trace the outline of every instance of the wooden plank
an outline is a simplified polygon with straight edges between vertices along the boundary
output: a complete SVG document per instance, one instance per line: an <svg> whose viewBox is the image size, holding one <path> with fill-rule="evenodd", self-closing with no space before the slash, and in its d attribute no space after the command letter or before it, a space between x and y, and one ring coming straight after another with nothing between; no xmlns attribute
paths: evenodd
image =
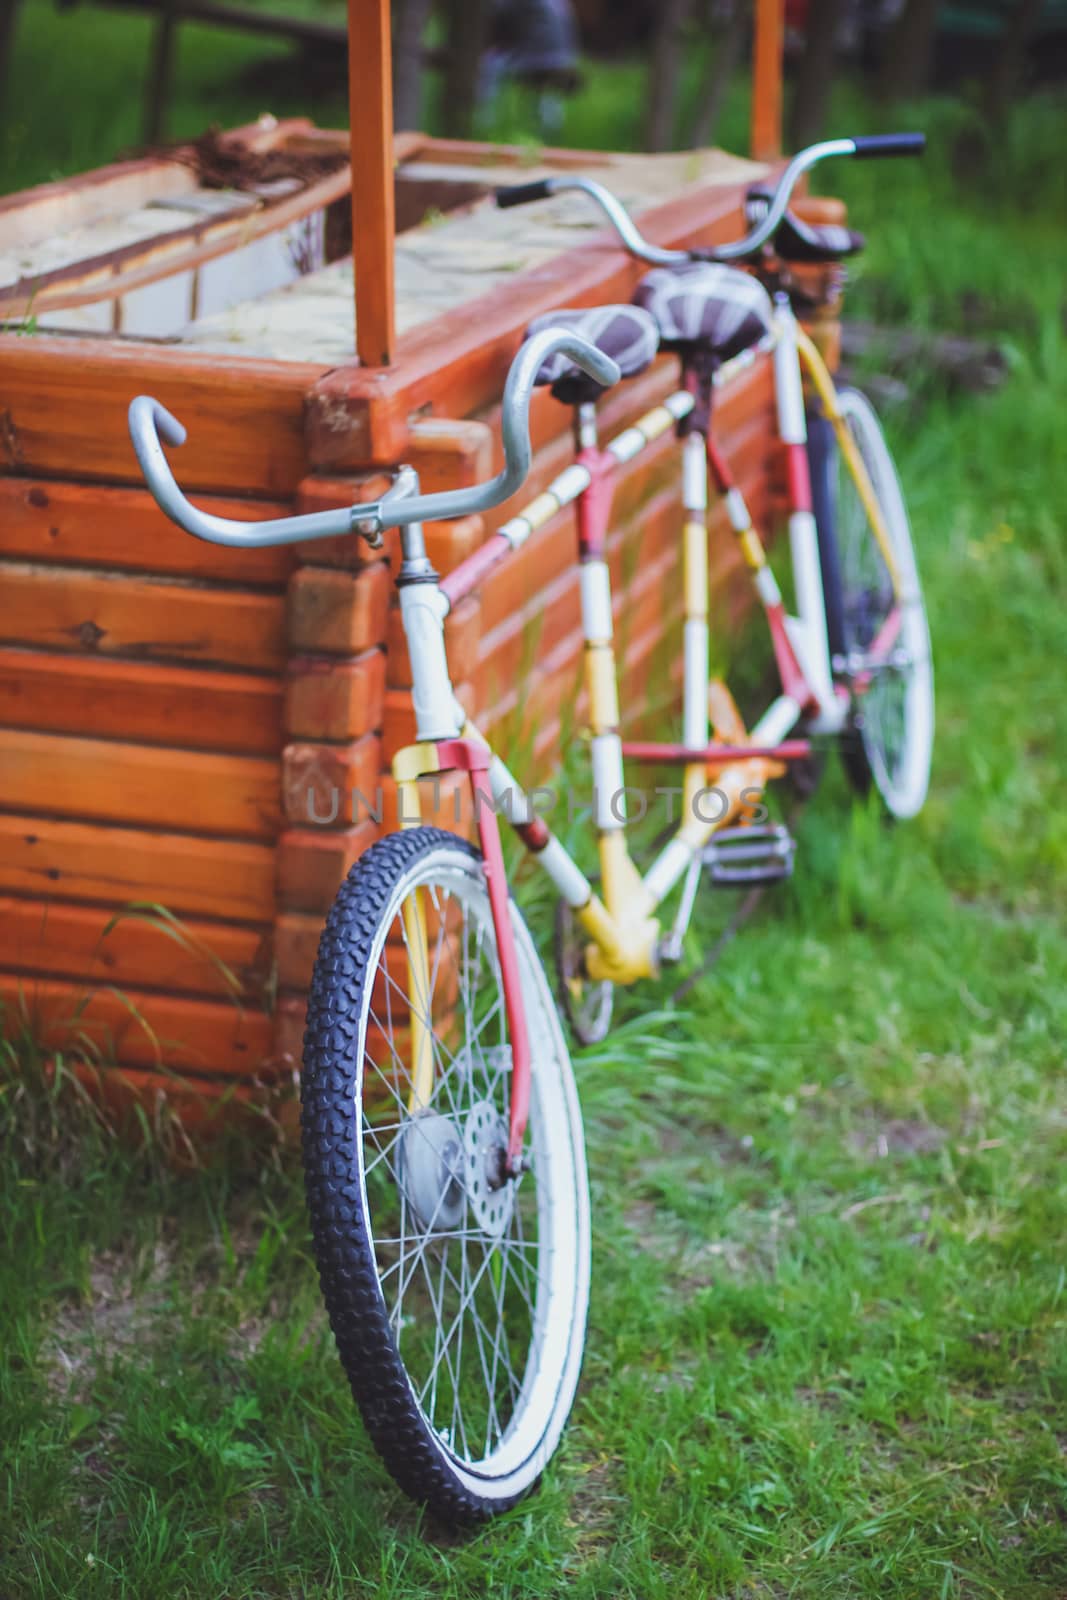
<svg viewBox="0 0 1067 1600"><path fill-rule="evenodd" d="M782 111L784 32L784 0L755 0L755 18L750 129L750 153L755 160L774 161L782 155Z"/></svg>
<svg viewBox="0 0 1067 1600"><path fill-rule="evenodd" d="M381 727L385 680L385 654L380 648L351 659L309 656L295 657L290 660L285 693L285 730L291 739L348 742Z"/></svg>
<svg viewBox="0 0 1067 1600"><path fill-rule="evenodd" d="M382 474L348 476L312 476L302 482L297 494L297 508L301 513L348 507L358 502L366 503L381 496L390 485L392 479ZM427 556L442 576L480 544L485 534L481 517L467 517L452 521L429 522L423 525ZM378 561L381 555L353 533L309 542L298 547L298 560L301 565L317 565L357 571ZM398 572L402 556L399 530L388 530L385 535L385 552L394 578ZM488 478L492 472L487 470L482 476Z"/></svg>
<svg viewBox="0 0 1067 1600"><path fill-rule="evenodd" d="M531 473L521 493L526 503L574 459L574 450L570 408L559 405L546 390L537 391L531 413L531 439L535 453ZM609 391L598 407L599 438L605 443L678 389L679 373L675 360L667 359L659 361L644 374ZM716 392L714 416L715 436L725 448L734 428L759 412L773 429L774 410L773 369L769 355L762 355ZM620 486L628 483L630 471L638 469L661 453L676 450L673 432L668 432L647 449L614 481ZM504 461L499 441L500 407L497 402L484 413L496 440L493 470L499 470ZM490 510L483 516L488 530L493 531L522 505L518 500Z"/></svg>
<svg viewBox="0 0 1067 1600"><path fill-rule="evenodd" d="M12 1029L25 1021L44 1050L77 1050L86 1038L101 1052L102 1063L115 1062L250 1077L272 1056L274 1030L271 1017L262 1011L242 1010L231 1002L162 995L132 987L116 992L106 986L94 989L62 979L0 972L0 999L5 1009L5 1028Z"/></svg>
<svg viewBox="0 0 1067 1600"><path fill-rule="evenodd" d="M399 340L397 365L389 373L346 366L334 369L308 394L306 446L315 471L343 471L400 460L405 453L409 421L415 412L471 416L496 400L524 327L532 317L562 304L570 307L628 301L645 267L620 251L612 231L592 232L582 247L563 252L524 276L442 316L419 325ZM712 243L735 237L743 228L742 204L744 184L700 188L640 214L640 226L652 241L663 246Z"/></svg>
<svg viewBox="0 0 1067 1600"><path fill-rule="evenodd" d="M391 688L386 691L381 725L382 733L382 761L390 763L398 750L407 745L415 742L417 734L414 707L410 689ZM453 684L454 695L468 716L477 722L481 708L478 694L474 685L462 682Z"/></svg>
<svg viewBox="0 0 1067 1600"><path fill-rule="evenodd" d="M571 408L554 401L548 390L536 390L530 413L530 428L533 457L530 473L517 498L491 509L482 515L488 530L493 531L540 492L556 475L573 462L575 453ZM673 363L659 362L651 370L605 395L598 407L598 440L604 444L678 388ZM481 414L494 432L493 471L499 471L504 463L500 437L501 407L497 401ZM673 439L673 432L666 434L649 449L661 449ZM636 459L641 466L648 461L648 448Z"/></svg>
<svg viewBox="0 0 1067 1600"><path fill-rule="evenodd" d="M507 652L522 642L498 633L495 646L500 660L487 659L483 671L488 675L479 687L487 705L480 718L483 732L490 732L495 742L544 754L555 742L548 731L568 722L572 731L584 712L585 696L580 677L583 642L576 600L568 612L561 606L550 613L552 644L538 649L536 675L518 677ZM669 548L655 561L639 568L624 601L617 591L614 600L623 720L641 701L641 692L634 684L640 655L653 646L664 648L670 661L681 660L681 592L675 551ZM714 565L713 620L719 619L721 601L740 571L741 559L735 543L721 542ZM762 515L766 509L766 493L749 490L753 513ZM560 626L569 620L572 626L561 637ZM551 766L556 764L559 752L553 751ZM663 643L673 635L674 646Z"/></svg>
<svg viewBox="0 0 1067 1600"><path fill-rule="evenodd" d="M160 511L148 491L50 480L0 476L0 555L40 563L53 562L211 579L231 583L283 586L298 563L292 546L259 550L237 550L208 544L187 534ZM211 514L249 521L286 516L292 511L291 503L214 498L199 502Z"/></svg>
<svg viewBox="0 0 1067 1600"><path fill-rule="evenodd" d="M420 801L417 819L409 813L415 809L401 805L397 785L390 774L383 773L380 784L380 797L382 814L381 831L386 834L415 820L434 825L469 838L475 837L472 794L469 775L458 772L447 772L439 776L419 779Z"/></svg>
<svg viewBox="0 0 1067 1600"><path fill-rule="evenodd" d="M392 100L391 12L384 0L348 0L349 84L356 348L364 367L388 366L394 357L395 299L395 195Z"/></svg>
<svg viewBox="0 0 1067 1600"><path fill-rule="evenodd" d="M272 839L279 825L279 762L249 756L216 754L0 728L0 771L5 805L16 810L237 837Z"/></svg>
<svg viewBox="0 0 1067 1600"><path fill-rule="evenodd" d="M552 606L546 589L551 579L553 590L559 574L577 570L577 535L573 508L564 508L488 576L479 593L483 641L496 629L516 619L523 610L531 612ZM633 544L635 560L645 559L639 532L651 505L664 495L677 504L680 493L681 461L674 435L667 434L648 448L614 480L615 487L610 518L609 548ZM775 448L772 434L773 398L769 368L761 366L743 380L717 415L718 438L737 479L744 483L757 480ZM565 450L548 447L544 464L537 458L531 476L531 493L537 493L562 467L573 452L567 441ZM616 563L615 582L622 576Z"/></svg>
<svg viewBox="0 0 1067 1600"><path fill-rule="evenodd" d="M445 576L484 543L486 535L485 524L482 516L471 516L455 520L428 523L423 526L427 556L440 576ZM394 580L399 574L402 558L402 551L399 538L387 539L387 550L391 574Z"/></svg>
<svg viewBox="0 0 1067 1600"><path fill-rule="evenodd" d="M497 695L503 686L513 691L562 640L580 629L580 590L578 562L573 556L569 564L549 567L546 561L541 569L556 573L550 584L535 590L517 574L518 593L530 596L524 601L517 599L511 584L489 587L506 572L506 565L492 574L482 599L487 626L481 638L478 683L486 692L490 692L489 672L494 676ZM680 569L678 545L683 512L673 488L668 486L643 505L626 526L614 528L607 548L612 579L612 599L617 628L628 627L631 609L650 565L666 560ZM617 637L616 644L622 654L625 640Z"/></svg>
<svg viewBox="0 0 1067 1600"><path fill-rule="evenodd" d="M539 150L528 145L488 142L421 135L416 151L411 152L421 162L439 164L484 165L493 167L508 163L528 169L531 161L543 156L550 159L553 167L576 169L605 168L616 164L618 159L614 153L601 150L586 150L552 146Z"/></svg>
<svg viewBox="0 0 1067 1600"><path fill-rule="evenodd" d="M235 214L195 222L51 271L19 279L16 283L0 288L0 316L11 319L114 301L166 278L197 270L203 265L325 209L349 192L348 172L343 169L274 202L233 207Z"/></svg>
<svg viewBox="0 0 1067 1600"><path fill-rule="evenodd" d="M282 991L306 991L310 986L314 965L325 920L321 913L285 912L278 917L275 928L278 985ZM405 992L408 972L408 953L402 937L402 925L398 917L389 931L385 948L385 967L402 996ZM453 1009L458 990L459 975L454 957L450 960L446 949L436 971L433 996L435 1016ZM386 985L380 965L375 980L372 1004L379 1018L386 1016ZM431 952L441 931L441 910L427 907L429 940ZM449 928L455 933L463 926L459 906L453 901L446 909ZM398 997L395 992L390 997L390 1004L399 1021Z"/></svg>
<svg viewBox="0 0 1067 1600"><path fill-rule="evenodd" d="M301 994L282 994L275 1011L275 1064L278 1071L286 1067L293 1073L299 1073L302 1063L304 1030L306 1024L307 1002ZM367 1031L365 1046L366 1055L379 1067L378 1084L371 1081L368 1092L371 1097L380 1101L385 1098L385 1091L381 1084L380 1072L399 1058L407 1064L410 1060L410 1031L394 1024L387 1040L381 1029L372 1024ZM449 1039L448 1028L449 1018L434 1018L437 1036ZM409 1068L405 1066L403 1077L405 1082L410 1081ZM458 1047L459 1040L452 1041L453 1051Z"/></svg>
<svg viewBox="0 0 1067 1600"><path fill-rule="evenodd" d="M275 946L278 953L278 984L284 990L307 990L310 986L313 968L325 919L323 914L287 911L279 915L275 929Z"/></svg>
<svg viewBox="0 0 1067 1600"><path fill-rule="evenodd" d="M288 605L288 640L292 649L299 652L356 655L383 642L386 632L391 583L387 564L380 560L355 573L330 568L302 567L295 574L289 586Z"/></svg>
<svg viewBox="0 0 1067 1600"><path fill-rule="evenodd" d="M307 1003L304 997L282 996L279 1000L275 1014L275 1032L274 1043L277 1060L285 1063L294 1071L299 1072L302 1064L303 1048L303 1036L306 1023Z"/></svg>
<svg viewBox="0 0 1067 1600"><path fill-rule="evenodd" d="M155 200L190 193L199 186L195 171L185 163L154 157L141 157L39 185L0 198L0 229L7 244L20 247L83 226L106 214L134 210Z"/></svg>
<svg viewBox="0 0 1067 1600"><path fill-rule="evenodd" d="M315 513L374 501L382 497L391 485L392 477L388 472L343 475L310 475L298 485L294 510L300 514ZM332 566L354 571L381 559L381 551L374 551L359 535L349 533L327 538L308 541L294 548L297 566ZM386 536L395 539L395 532Z"/></svg>
<svg viewBox="0 0 1067 1600"><path fill-rule="evenodd" d="M133 985L262 1003L271 974L271 929L186 919L177 926L162 918L56 901L0 895L0 972L39 972L85 980L87 984Z"/></svg>
<svg viewBox="0 0 1067 1600"><path fill-rule="evenodd" d="M299 1111L293 1097L292 1070L281 1070L266 1062L253 1079L213 1078L184 1073L127 1067L92 1068L76 1062L70 1067L87 1092L118 1120L121 1132L134 1107L139 1107L170 1148L178 1165L188 1153L181 1136L195 1135L197 1147L239 1125L246 1136L261 1128L273 1139L278 1128L292 1137L298 1133Z"/></svg>
<svg viewBox="0 0 1067 1600"><path fill-rule="evenodd" d="M0 891L36 896L50 892L72 900L100 902L114 908L136 901L160 904L175 914L265 922L274 914L274 850L270 845L230 839L216 839L0 812Z"/></svg>
<svg viewBox="0 0 1067 1600"><path fill-rule="evenodd" d="M415 418L410 425L406 458L419 474L422 493L471 486L491 476L494 438L490 428L481 420L425 416Z"/></svg>
<svg viewBox="0 0 1067 1600"><path fill-rule="evenodd" d="M364 817L356 826L343 829L309 828L288 828L279 836L277 848L277 890L279 907L295 911L326 913L332 904L339 886L356 860L379 837L379 826L372 818Z"/></svg>
<svg viewBox="0 0 1067 1600"><path fill-rule="evenodd" d="M263 672L278 672L285 662L285 600L280 594L208 586L194 580L168 580L81 569L10 562L0 564L0 580L6 600L0 616L0 642L96 655L123 655L140 659L227 663Z"/></svg>
<svg viewBox="0 0 1067 1600"><path fill-rule="evenodd" d="M129 439L126 415L131 398L140 393L154 394L188 427L188 441L175 456L175 473L188 491L252 492L269 497L290 497L308 470L304 445L304 397L326 369L310 364L223 357L161 344L57 335L0 333L0 368L5 374L0 406L0 476L13 473L54 475L141 485L141 475Z"/></svg>
<svg viewBox="0 0 1067 1600"><path fill-rule="evenodd" d="M477 665L482 625L480 601L473 595L461 601L446 617L444 628L446 650L451 676L462 681L470 677ZM391 608L388 617L386 659L387 684L391 688L412 688L411 666L400 610L398 605Z"/></svg>
<svg viewBox="0 0 1067 1600"><path fill-rule="evenodd" d="M104 660L0 647L0 724L46 732L81 734L187 748L275 756L282 748L282 685L276 678L118 660Z"/></svg>
<svg viewBox="0 0 1067 1600"><path fill-rule="evenodd" d="M295 743L286 746L283 753L281 776L281 804L287 823L297 827L314 826L343 828L357 820L356 811L361 804L373 804L381 766L381 746L378 736L371 734L347 744Z"/></svg>

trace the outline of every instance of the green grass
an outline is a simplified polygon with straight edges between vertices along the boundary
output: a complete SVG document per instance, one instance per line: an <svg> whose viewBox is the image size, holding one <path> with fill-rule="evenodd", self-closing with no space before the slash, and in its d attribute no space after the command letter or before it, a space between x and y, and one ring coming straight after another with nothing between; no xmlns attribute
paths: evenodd
<svg viewBox="0 0 1067 1600"><path fill-rule="evenodd" d="M577 1063L589 1138L594 1204L594 1288L586 1368L571 1428L538 1494L468 1542L440 1535L391 1486L356 1421L321 1310L293 1156L241 1145L200 1172L173 1172L152 1153L126 1155L77 1110L57 1113L38 1087L33 1140L6 1074L0 1167L0 1595L64 1597L469 1596L666 1597L1056 1600L1067 1592L1067 1189L1063 1095L1066 827L1057 781L1067 743L1062 677L1067 377L1062 311L1062 193L1049 159L1067 132L1062 110L1040 101L1024 109L980 186L960 179L950 153L968 113L932 105L915 114L943 136L927 167L837 168L828 176L872 241L849 303L866 314L984 332L1011 348L1012 380L993 397L948 396L928 374L891 426L914 521L935 643L939 716L933 793L920 821L896 830L850 799L836 770L802 820L797 874L673 1014L668 981L625 999L621 1031ZM37 105L24 69L15 86L39 176L135 123L124 106L77 125L55 112L83 69L56 59ZM101 76L133 69L135 27L92 11L60 25L99 29ZM213 101L208 80L189 118L231 120L250 108ZM612 118L627 112L626 67L605 75ZM54 40L58 19L30 6L31 31ZM857 126L857 102L843 97L834 125Z"/></svg>

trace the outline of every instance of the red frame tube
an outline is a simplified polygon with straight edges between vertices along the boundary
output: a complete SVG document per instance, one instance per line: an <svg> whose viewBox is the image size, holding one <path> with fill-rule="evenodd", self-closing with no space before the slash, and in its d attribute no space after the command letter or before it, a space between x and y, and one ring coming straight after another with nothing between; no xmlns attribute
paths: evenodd
<svg viewBox="0 0 1067 1600"><path fill-rule="evenodd" d="M508 539L498 532L493 535L440 582L440 592L445 595L451 608L482 582L489 572L512 551L513 547Z"/></svg>
<svg viewBox="0 0 1067 1600"><path fill-rule="evenodd" d="M788 488L791 510L810 512L813 508L810 469L806 444L787 444L787 470Z"/></svg>
<svg viewBox="0 0 1067 1600"><path fill-rule="evenodd" d="M596 446L587 446L579 450L575 460L589 472L590 483L576 499L579 552L580 560L605 559L607 532L614 492L613 475L620 465L608 450L602 451Z"/></svg>
<svg viewBox="0 0 1067 1600"><path fill-rule="evenodd" d="M491 751L477 740L455 739L436 742L440 772L451 769L466 770L470 777L491 911L499 956L512 1054L512 1063L507 1160L509 1174L517 1176L528 1118L530 1101L531 1057L516 944L510 915L508 891L500 832L489 777Z"/></svg>
<svg viewBox="0 0 1067 1600"><path fill-rule="evenodd" d="M816 699L793 649L786 630L784 605L780 602L770 603L765 600L757 585L756 591L767 620L780 681L784 692L806 709L816 705ZM811 502L810 480L805 446L798 447L803 458L802 465L793 446L787 448L789 468L788 483L791 511L809 509ZM720 495L725 495L737 488L729 465L710 432L705 439L705 453L710 475Z"/></svg>
<svg viewBox="0 0 1067 1600"><path fill-rule="evenodd" d="M867 654L875 665L885 658L893 647L899 634L902 622L901 612L899 606L893 606L871 644ZM869 672L858 673L853 685L854 693L863 694L870 688L871 676Z"/></svg>
<svg viewBox="0 0 1067 1600"><path fill-rule="evenodd" d="M693 764L700 762L711 764L745 760L754 758L786 761L806 759L811 753L810 741L805 740L791 740L775 745L713 745L697 749L674 744L663 744L651 742L622 742L623 755L633 760Z"/></svg>

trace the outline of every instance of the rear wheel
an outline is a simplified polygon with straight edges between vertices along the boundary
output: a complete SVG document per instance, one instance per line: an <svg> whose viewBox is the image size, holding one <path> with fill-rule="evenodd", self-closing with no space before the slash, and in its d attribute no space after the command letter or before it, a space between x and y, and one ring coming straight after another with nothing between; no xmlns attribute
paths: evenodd
<svg viewBox="0 0 1067 1600"><path fill-rule="evenodd" d="M570 905L561 898L557 903L554 936L554 950L560 1001L575 1041L584 1048L602 1041L610 1031L614 1005L614 986L610 981L590 979L585 970L585 953L590 941Z"/></svg>
<svg viewBox="0 0 1067 1600"><path fill-rule="evenodd" d="M900 577L899 629L884 662L872 664L870 650L896 603L890 573L851 474L826 420L815 420L811 431L814 502L818 531L829 644L837 679L848 684L852 693L852 718L842 740L842 756L851 782L862 793L874 785L891 816L902 819L916 815L924 802L928 787L934 728L933 678L929 632L908 519L896 471L875 412L864 396L851 388L839 391L839 405L868 473L886 528Z"/></svg>
<svg viewBox="0 0 1067 1600"><path fill-rule="evenodd" d="M340 891L322 935L309 1001L302 1082L302 1130L308 1202L321 1281L340 1355L373 1442L401 1487L449 1521L478 1521L514 1503L535 1483L558 1442L579 1380L589 1286L590 1216L580 1112L569 1058L542 968L519 912L512 910L532 1060L531 1102L522 1173L511 1179L505 1172L511 1057L502 982L482 859L469 844L435 828L419 827L381 840L357 863ZM432 1085L413 1088L420 1023L432 1055ZM425 928L425 962L412 952L412 906L418 903Z"/></svg>

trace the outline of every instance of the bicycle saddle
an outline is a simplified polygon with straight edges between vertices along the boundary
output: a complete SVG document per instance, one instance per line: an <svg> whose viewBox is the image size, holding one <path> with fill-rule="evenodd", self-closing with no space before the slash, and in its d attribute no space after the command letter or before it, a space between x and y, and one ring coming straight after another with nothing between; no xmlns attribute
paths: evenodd
<svg viewBox="0 0 1067 1600"><path fill-rule="evenodd" d="M617 363L623 377L635 376L646 369L657 354L659 339L655 322L649 314L635 306L622 304L590 308L552 311L533 319L526 331L526 339L547 328L563 328L580 335ZM595 400L603 391L599 384L576 366L567 356L557 352L539 368L534 381L537 386L549 385L555 398L572 405Z"/></svg>
<svg viewBox="0 0 1067 1600"><path fill-rule="evenodd" d="M800 263L826 263L841 260L859 253L865 246L865 237L839 224L807 224L788 210L772 237L773 250L782 260ZM766 213L773 197L773 191L757 185L748 191L745 210L746 219L750 226L755 226Z"/></svg>
<svg viewBox="0 0 1067 1600"><path fill-rule="evenodd" d="M658 327L661 346L686 355L707 354L724 361L757 343L769 327L772 311L770 299L762 285L748 273L720 264L696 261L651 270L640 282L634 296L636 304L652 315Z"/></svg>

